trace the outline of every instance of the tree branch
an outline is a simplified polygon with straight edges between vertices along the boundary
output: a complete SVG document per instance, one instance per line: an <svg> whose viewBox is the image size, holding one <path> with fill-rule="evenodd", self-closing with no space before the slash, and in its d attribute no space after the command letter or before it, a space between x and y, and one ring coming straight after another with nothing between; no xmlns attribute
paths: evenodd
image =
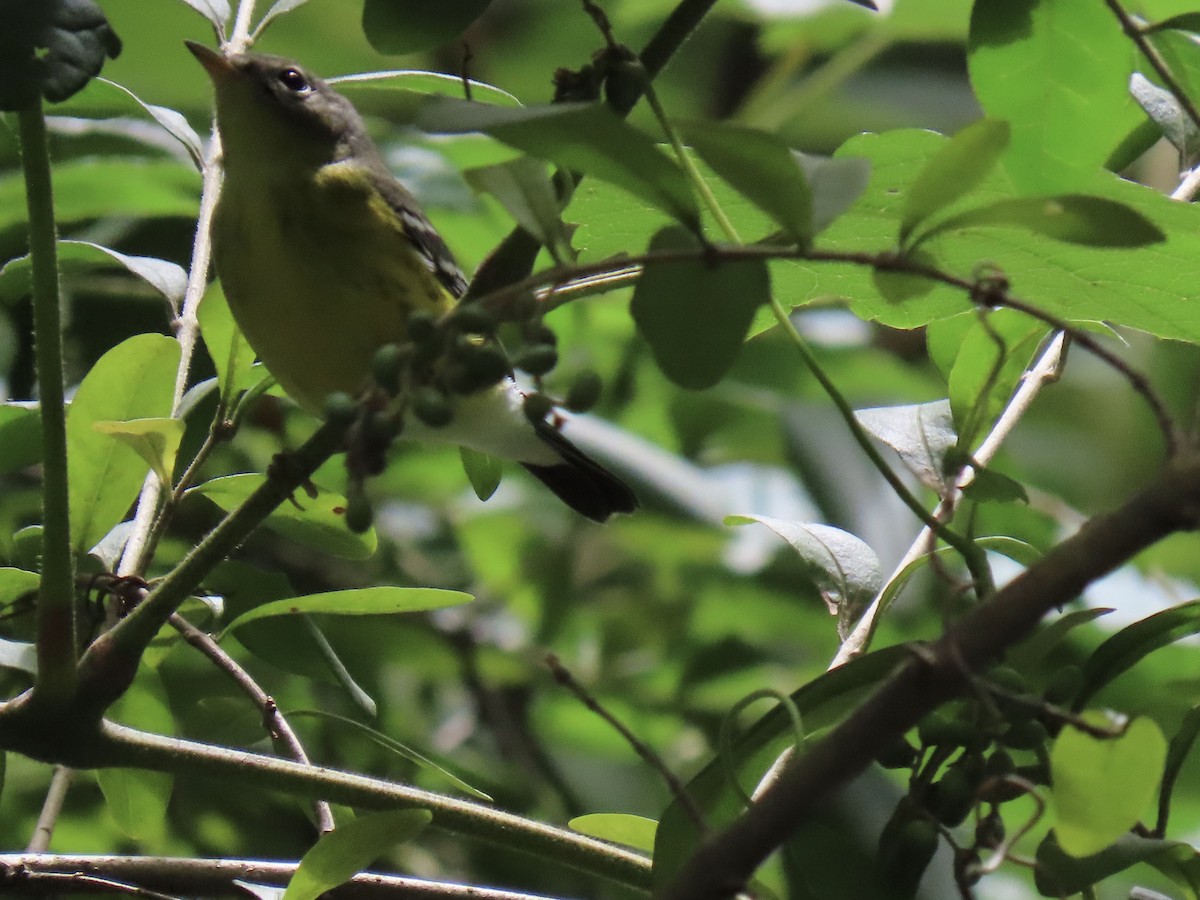
<svg viewBox="0 0 1200 900"><path fill-rule="evenodd" d="M971 674L994 662L1004 650L1025 637L1048 611L1077 597L1086 585L1113 570L1142 550L1171 533L1196 527L1200 519L1200 453L1193 451L1170 461L1156 481L1116 510L1094 518L990 598L952 625L938 641L921 649L851 715L786 767L777 781L733 824L701 845L662 895L665 900L726 900L743 887L763 860L835 793L868 766L878 752L912 728L923 716L965 689Z"/></svg>

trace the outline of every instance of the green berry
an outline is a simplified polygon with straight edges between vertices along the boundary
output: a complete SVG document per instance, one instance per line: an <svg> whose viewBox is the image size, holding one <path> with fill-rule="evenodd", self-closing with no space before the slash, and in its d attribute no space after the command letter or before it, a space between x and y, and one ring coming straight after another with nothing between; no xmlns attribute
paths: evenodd
<svg viewBox="0 0 1200 900"><path fill-rule="evenodd" d="M1075 698L1083 686L1083 676L1082 669L1076 665L1070 664L1064 666L1053 674L1046 686L1043 695L1047 702L1057 705L1067 704Z"/></svg>
<svg viewBox="0 0 1200 900"><path fill-rule="evenodd" d="M443 427L449 424L453 417L453 407L449 399L437 389L430 387L424 387L415 392L412 399L412 412L424 423L433 428Z"/></svg>
<svg viewBox="0 0 1200 900"><path fill-rule="evenodd" d="M376 352L372 362L372 371L375 382L390 395L394 396L399 390L403 363L405 354L397 344L385 344Z"/></svg>
<svg viewBox="0 0 1200 900"><path fill-rule="evenodd" d="M371 527L373 520L373 510L369 501L363 492L360 483L356 488L353 484L348 492L347 505L345 513L346 526L354 533L364 533Z"/></svg>
<svg viewBox="0 0 1200 900"><path fill-rule="evenodd" d="M557 365L558 359L557 351L553 345L547 344L533 344L523 348L513 361L516 367L534 376L541 376L547 374Z"/></svg>
<svg viewBox="0 0 1200 900"><path fill-rule="evenodd" d="M354 400L347 394L339 391L329 394L325 401L325 417L329 422L347 425L354 421L358 413L358 407Z"/></svg>
<svg viewBox="0 0 1200 900"><path fill-rule="evenodd" d="M577 375L566 394L564 406L575 412L586 412L593 408L600 398L602 387L602 381L598 374L590 370L585 370Z"/></svg>
<svg viewBox="0 0 1200 900"><path fill-rule="evenodd" d="M453 313L452 322L453 327L464 333L489 334L494 331L496 324L495 320L491 313L479 304L469 303L458 307Z"/></svg>
<svg viewBox="0 0 1200 900"><path fill-rule="evenodd" d="M424 312L414 312L409 317L407 324L407 331L409 339L418 346L433 344L438 331L437 320L432 314Z"/></svg>
<svg viewBox="0 0 1200 900"><path fill-rule="evenodd" d="M544 394L535 393L525 396L523 403L523 410L527 418L535 424L543 422L553 409L553 401Z"/></svg>

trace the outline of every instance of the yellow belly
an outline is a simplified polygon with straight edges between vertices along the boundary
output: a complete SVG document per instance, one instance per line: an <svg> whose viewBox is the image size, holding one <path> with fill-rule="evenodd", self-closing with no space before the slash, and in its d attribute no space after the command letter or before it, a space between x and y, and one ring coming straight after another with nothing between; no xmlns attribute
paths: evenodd
<svg viewBox="0 0 1200 900"><path fill-rule="evenodd" d="M214 221L214 257L233 316L258 356L288 394L309 411L320 412L329 393L340 390L354 395L366 385L373 355L382 344L404 340L408 315L417 309L441 313L454 302L386 209L375 208L366 183L346 181L346 172L330 166L330 176L271 181L234 175L228 177Z"/></svg>

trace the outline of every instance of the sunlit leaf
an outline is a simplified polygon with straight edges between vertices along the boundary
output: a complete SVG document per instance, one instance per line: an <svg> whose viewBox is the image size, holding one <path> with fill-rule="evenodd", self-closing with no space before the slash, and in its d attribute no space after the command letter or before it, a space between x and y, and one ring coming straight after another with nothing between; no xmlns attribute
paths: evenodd
<svg viewBox="0 0 1200 900"><path fill-rule="evenodd" d="M226 631L233 631L248 623L271 617L307 614L356 615L386 615L433 610L469 602L473 599L470 594L445 589L380 586L376 587L322 593L273 601L255 607L240 615L226 626Z"/></svg>

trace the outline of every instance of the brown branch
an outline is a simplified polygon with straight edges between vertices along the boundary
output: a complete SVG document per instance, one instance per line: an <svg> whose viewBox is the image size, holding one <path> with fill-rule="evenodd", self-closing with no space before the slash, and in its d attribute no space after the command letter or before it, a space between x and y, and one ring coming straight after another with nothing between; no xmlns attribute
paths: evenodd
<svg viewBox="0 0 1200 900"><path fill-rule="evenodd" d="M704 842L661 896L667 900L723 900L734 896L747 882L759 865L802 823L872 762L877 752L899 738L929 712L969 687L970 674L988 667L1006 649L1025 637L1048 611L1077 597L1086 585L1118 567L1140 551L1173 532L1196 528L1200 520L1200 454L1194 451L1170 461L1155 482L1114 511L1095 517L1002 589L951 626L943 636L901 668L842 723L786 767L775 784L758 798L757 802L726 829Z"/></svg>
<svg viewBox="0 0 1200 900"><path fill-rule="evenodd" d="M169 622L188 644L203 654L220 670L232 678L239 688L260 710L264 726L273 743L281 745L296 762L309 765L310 761L296 734L278 708L273 698L262 689L248 672L234 660L205 632L194 626L180 615L174 614L170 618ZM318 799L314 804L314 813L319 832L326 833L334 830L335 824L330 804Z"/></svg>
<svg viewBox="0 0 1200 900"><path fill-rule="evenodd" d="M0 854L0 894L33 896L63 893L113 893L117 883L136 884L143 898L156 891L199 897L226 897L242 894L235 881L282 886L287 883L296 870L297 863L246 859L207 859L152 857L33 854ZM555 900L541 895L373 873L361 873L323 895L332 898L385 898L396 900Z"/></svg>

